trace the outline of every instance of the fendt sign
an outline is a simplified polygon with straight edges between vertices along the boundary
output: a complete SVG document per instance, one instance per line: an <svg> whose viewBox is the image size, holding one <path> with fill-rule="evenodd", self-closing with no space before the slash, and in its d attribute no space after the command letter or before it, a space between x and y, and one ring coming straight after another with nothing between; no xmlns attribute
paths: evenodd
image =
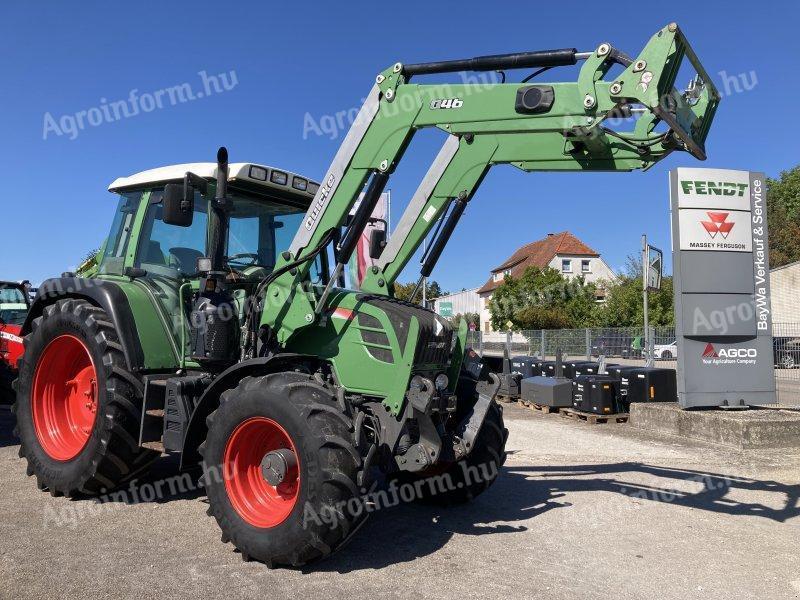
<svg viewBox="0 0 800 600"><path fill-rule="evenodd" d="M678 391L680 404L684 407L767 404L776 402L773 362L766 218L766 194L763 174L744 171L680 168L670 173L674 283L678 361Z"/></svg>

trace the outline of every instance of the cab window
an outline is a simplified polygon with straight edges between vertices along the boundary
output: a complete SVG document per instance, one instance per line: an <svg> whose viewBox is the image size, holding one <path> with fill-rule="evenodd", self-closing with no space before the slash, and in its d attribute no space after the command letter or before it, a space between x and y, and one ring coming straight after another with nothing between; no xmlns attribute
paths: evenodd
<svg viewBox="0 0 800 600"><path fill-rule="evenodd" d="M248 279L261 279L273 270L281 253L288 249L297 230L301 226L306 210L265 199L234 195L230 219L226 253L228 267ZM311 267L311 280L317 284L322 281L322 261L318 258Z"/></svg>
<svg viewBox="0 0 800 600"><path fill-rule="evenodd" d="M135 262L135 266L144 270L150 274L173 278L192 276L197 270L197 259L206 255L208 204L198 192L195 196L193 221L189 228L163 223L163 190L154 190L151 194L143 224Z"/></svg>
<svg viewBox="0 0 800 600"><path fill-rule="evenodd" d="M142 194L141 190L134 192L127 192L120 195L117 208L108 237L100 260L99 271L102 274L123 275L125 257L135 216L138 209Z"/></svg>

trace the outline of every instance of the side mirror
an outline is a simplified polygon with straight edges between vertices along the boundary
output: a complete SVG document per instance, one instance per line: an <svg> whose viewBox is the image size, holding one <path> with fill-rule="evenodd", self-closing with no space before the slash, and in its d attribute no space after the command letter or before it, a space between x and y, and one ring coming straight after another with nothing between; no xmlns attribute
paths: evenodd
<svg viewBox="0 0 800 600"><path fill-rule="evenodd" d="M192 224L194 208L194 189L191 185L179 184L166 184L164 190L162 201L163 209L162 221L167 224L182 227L188 227Z"/></svg>
<svg viewBox="0 0 800 600"><path fill-rule="evenodd" d="M386 240L386 233L385 229L374 229L371 236L369 252L371 259L378 259L387 243Z"/></svg>

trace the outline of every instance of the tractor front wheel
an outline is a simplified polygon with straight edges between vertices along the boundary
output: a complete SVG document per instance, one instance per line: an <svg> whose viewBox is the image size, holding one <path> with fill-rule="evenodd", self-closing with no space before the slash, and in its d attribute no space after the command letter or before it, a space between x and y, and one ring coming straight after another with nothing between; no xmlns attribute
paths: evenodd
<svg viewBox="0 0 800 600"><path fill-rule="evenodd" d="M281 565L300 566L324 557L342 545L365 519L365 511L358 482L362 480L363 461L354 444L353 423L328 387L309 375L294 372L244 378L236 388L222 393L220 406L207 418L208 431L206 441L199 447L203 458L204 481L209 501L209 514L214 516L222 531L222 541L233 543L245 560L256 559L271 567Z"/></svg>
<svg viewBox="0 0 800 600"><path fill-rule="evenodd" d="M141 418L141 382L128 371L116 331L105 311L82 300L66 299L45 307L42 315L33 321L33 331L24 339L25 351L20 363L17 400L12 409L18 418L15 433L20 439L20 457L26 458L28 476L35 475L39 486L54 495L99 494L114 488L145 468L159 455L155 452L140 448L137 441Z"/></svg>

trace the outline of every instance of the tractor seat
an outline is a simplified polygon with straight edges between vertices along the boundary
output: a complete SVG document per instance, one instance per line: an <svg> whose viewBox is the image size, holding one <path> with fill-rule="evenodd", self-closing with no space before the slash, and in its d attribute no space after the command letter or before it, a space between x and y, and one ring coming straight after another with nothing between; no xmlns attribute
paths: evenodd
<svg viewBox="0 0 800 600"><path fill-rule="evenodd" d="M149 240L145 248L144 254L140 262L155 265L162 265L166 266L166 261L159 242L157 241Z"/></svg>
<svg viewBox="0 0 800 600"><path fill-rule="evenodd" d="M197 269L197 259L203 256L203 253L193 248L179 247L169 248L170 258L170 265L175 267L183 273L194 273Z"/></svg>

